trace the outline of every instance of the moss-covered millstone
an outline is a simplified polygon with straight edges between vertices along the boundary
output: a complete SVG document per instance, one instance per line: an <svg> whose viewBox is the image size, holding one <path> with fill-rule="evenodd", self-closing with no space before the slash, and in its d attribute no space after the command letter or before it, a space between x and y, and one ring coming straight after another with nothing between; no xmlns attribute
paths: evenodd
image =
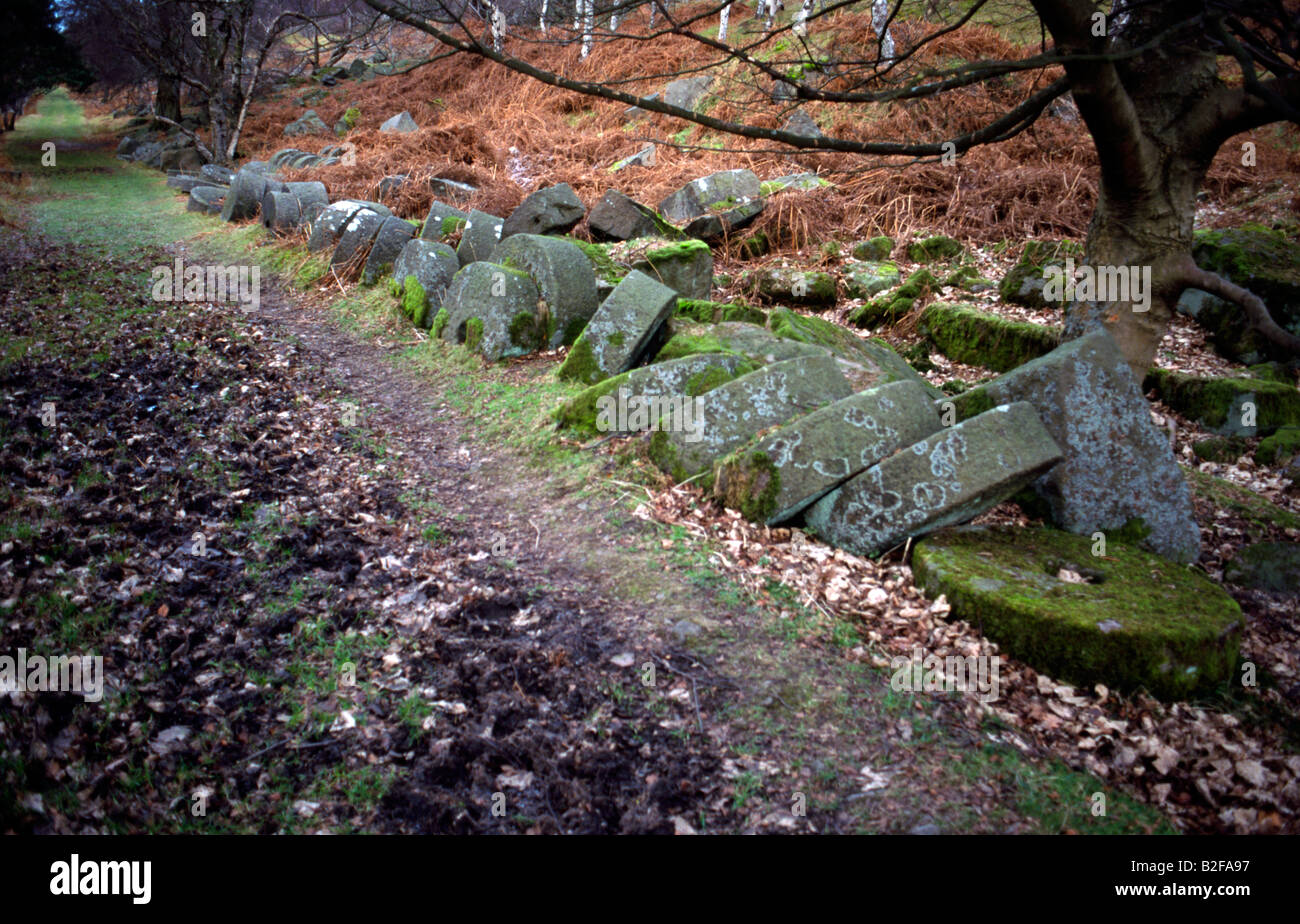
<svg viewBox="0 0 1300 924"><path fill-rule="evenodd" d="M1153 551L1177 561L1191 562L1199 558L1200 536L1185 481L1170 448L1168 438L1151 423L1150 409L1115 343L1106 331L1099 329L1063 344L1051 353L1027 363L998 378L939 402L940 418L945 421L965 419L1000 404L1016 401L1030 402L1066 457L1033 487L1049 504L1055 525L1082 535L1119 528L1139 517L1151 531L1144 544Z"/></svg>
<svg viewBox="0 0 1300 924"><path fill-rule="evenodd" d="M1256 542L1242 550L1225 568L1224 579L1229 583L1277 593L1300 594L1300 543L1290 542Z"/></svg>
<svg viewBox="0 0 1300 924"><path fill-rule="evenodd" d="M673 320L671 336L657 354L654 361L658 363L696 354L721 352L741 355L761 365L802 356L826 355L828 351L824 348L780 337L759 326L744 322L722 322L715 324L696 323L680 320Z"/></svg>
<svg viewBox="0 0 1300 924"><path fill-rule="evenodd" d="M563 238L521 233L506 238L493 250L490 261L522 269L529 274L537 285L551 317L553 329L548 344L552 349L571 342L596 312L598 303L595 275L590 262L580 248Z"/></svg>
<svg viewBox="0 0 1300 924"><path fill-rule="evenodd" d="M1043 271L1052 266L1063 266L1066 257L1081 257L1084 249L1075 242L1066 240L1058 242L1031 241L1026 244L1018 261L999 284L999 293L1003 302L1035 308L1044 308L1052 305L1042 295L1047 282Z"/></svg>
<svg viewBox="0 0 1300 924"><path fill-rule="evenodd" d="M940 287L940 281L928 268L922 267L911 274L903 284L894 290L884 293L849 313L848 321L858 327L865 328L874 327L883 323L893 324L913 310L918 299L937 291Z"/></svg>
<svg viewBox="0 0 1300 924"><path fill-rule="evenodd" d="M928 305L921 313L918 330L945 355L958 362L981 366L1000 372L1005 372L1050 352L1059 345L1061 333L1058 328L1018 321L1011 321L967 305L937 302Z"/></svg>
<svg viewBox="0 0 1300 924"><path fill-rule="evenodd" d="M355 212L343 228L330 260L331 266L344 266L355 268L363 265L375 238L388 216L384 216L366 207Z"/></svg>
<svg viewBox="0 0 1300 924"><path fill-rule="evenodd" d="M416 230L410 222L396 217L390 217L384 220L376 234L369 251L362 273L362 281L367 284L372 284L382 276L391 274L396 260L407 243L414 238Z"/></svg>
<svg viewBox="0 0 1300 924"><path fill-rule="evenodd" d="M1144 382L1144 388L1155 390L1162 401L1178 412L1196 421L1212 432L1227 436L1265 436L1284 426L1300 426L1300 391L1293 386L1270 381L1230 378L1202 378L1160 369L1151 369Z"/></svg>
<svg viewBox="0 0 1300 924"><path fill-rule="evenodd" d="M650 457L661 469L680 481L712 471L713 464L723 456L737 449L764 429L780 424L845 397L853 391L833 357L822 354L778 362L719 386L704 394L693 420L678 420L674 414L666 417L650 441Z"/></svg>
<svg viewBox="0 0 1300 924"><path fill-rule="evenodd" d="M448 287L443 303L448 313L443 339L462 344L480 354L490 361L534 351L546 342L549 332L538 308L541 294L532 279L522 270L486 262L476 262L459 270Z"/></svg>
<svg viewBox="0 0 1300 924"><path fill-rule="evenodd" d="M1090 539L1052 530L1003 527L968 527L939 532L915 546L913 568L918 585L930 596L946 595L954 617L969 622L998 644L1003 651L1056 678L1087 688L1098 683L1126 692L1144 689L1161 699L1176 700L1210 692L1235 674L1242 616L1239 607L1221 588L1196 572L1141 551L1112 543L1104 556L1094 558ZM1063 580L1063 570L1085 578L1085 583Z"/></svg>
<svg viewBox="0 0 1300 924"><path fill-rule="evenodd" d="M393 278L402 289L404 311L418 327L425 327L441 305L447 289L459 268L459 263L454 250L446 244L419 238L407 241L394 264Z"/></svg>
<svg viewBox="0 0 1300 924"><path fill-rule="evenodd" d="M927 392L915 382L899 380L849 396L799 418L721 460L714 469L714 494L720 501L754 521L773 525L789 520L840 483L870 467L898 449L915 443L940 430L940 421Z"/></svg>
<svg viewBox="0 0 1300 924"><path fill-rule="evenodd" d="M472 210L462 230L462 235L457 250L458 259L462 267L478 261L486 261L501 239L503 219L477 210Z"/></svg>
<svg viewBox="0 0 1300 924"><path fill-rule="evenodd" d="M740 376L757 370L758 365L738 355L716 353L695 355L632 370L604 380L568 400L553 413L558 427L578 436L592 436L613 431L622 432L650 429L657 419L645 419L628 413L622 421L628 425L626 429L597 425L602 406L599 399L624 391L629 398L635 397L641 403L648 398L679 396L696 397Z"/></svg>
<svg viewBox="0 0 1300 924"><path fill-rule="evenodd" d="M893 288L901 283L901 274L896 264L888 261L860 262L855 261L845 264L843 278L846 297L852 299L869 299L884 291Z"/></svg>
<svg viewBox="0 0 1300 924"><path fill-rule="evenodd" d="M772 266L742 275L741 284L758 298L770 303L783 303L826 308L835 304L837 295L837 285L835 277L823 271L807 271L794 268Z"/></svg>
<svg viewBox="0 0 1300 924"><path fill-rule="evenodd" d="M842 326L821 318L802 315L785 308L778 308L769 313L768 328L780 338L825 348L847 365L843 370L857 391L892 381L914 381L931 391L937 392L900 356L889 346L881 341L861 338Z"/></svg>
<svg viewBox="0 0 1300 924"><path fill-rule="evenodd" d="M600 306L577 339L557 374L562 379L592 384L635 367L660 332L677 305L677 292L634 269L619 284Z"/></svg>
<svg viewBox="0 0 1300 924"><path fill-rule="evenodd" d="M713 257L709 246L699 239L652 246L631 263L632 269L639 271L675 290L681 297L693 299L708 299L711 293L713 278Z"/></svg>
<svg viewBox="0 0 1300 924"><path fill-rule="evenodd" d="M1254 452L1254 459L1258 465L1283 465L1300 456L1300 427L1281 427L1272 435L1262 440Z"/></svg>
<svg viewBox="0 0 1300 924"><path fill-rule="evenodd" d="M1253 224L1234 229L1196 231L1192 254L1199 266L1223 275L1260 297L1277 323L1294 334L1300 335L1300 246L1293 233ZM1248 326L1246 317L1240 308L1200 290L1188 289L1178 301L1178 310L1195 318L1198 324L1209 331L1216 351L1236 361L1252 365L1266 359L1289 360L1285 349L1269 342Z"/></svg>
<svg viewBox="0 0 1300 924"><path fill-rule="evenodd" d="M960 243L949 237L940 235L929 237L909 243L906 249L908 259L918 263L924 263L945 260L950 260L960 256L964 253L964 248Z"/></svg>
<svg viewBox="0 0 1300 924"><path fill-rule="evenodd" d="M420 235L422 239L433 241L440 241L455 231L460 231L469 220L469 214L455 207L435 200L431 205L430 209L423 223Z"/></svg>
<svg viewBox="0 0 1300 924"><path fill-rule="evenodd" d="M823 539L859 555L875 556L906 540L946 526L967 521L1016 493L1060 460L1062 452L1044 428L1032 406L1019 402L997 407L899 451L856 476L809 507L805 516L807 524Z"/></svg>
<svg viewBox="0 0 1300 924"><path fill-rule="evenodd" d="M704 300L680 299L673 317L701 323L718 323L732 321L742 322L761 326L766 325L768 318L767 311L742 303L723 303Z"/></svg>

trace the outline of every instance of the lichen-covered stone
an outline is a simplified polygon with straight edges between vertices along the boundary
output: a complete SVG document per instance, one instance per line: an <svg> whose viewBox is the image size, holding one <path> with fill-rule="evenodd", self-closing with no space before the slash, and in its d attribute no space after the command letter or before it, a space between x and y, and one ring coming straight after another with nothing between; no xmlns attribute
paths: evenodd
<svg viewBox="0 0 1300 924"><path fill-rule="evenodd" d="M921 313L917 329L944 355L958 362L980 366L1000 372L1005 372L1052 351L1060 344L1060 330L1026 322L1009 320L967 305L936 302L927 306Z"/></svg>
<svg viewBox="0 0 1300 924"><path fill-rule="evenodd" d="M1003 527L965 527L936 533L915 546L912 563L917 584L930 596L946 595L953 617L976 626L1004 652L1060 680L1088 689L1098 683L1127 693L1143 689L1164 700L1179 700L1210 692L1234 676L1243 617L1237 604L1213 582L1192 570L1117 543L1108 544L1104 556L1094 556L1090 539L1052 530ZM1063 570L1085 578L1083 584L1062 579Z"/></svg>
<svg viewBox="0 0 1300 924"><path fill-rule="evenodd" d="M376 234L363 268L362 281L367 284L372 284L381 277L392 274L393 264L405 245L415 236L415 228L410 222L396 217L389 217L384 220Z"/></svg>
<svg viewBox="0 0 1300 924"><path fill-rule="evenodd" d="M940 422L927 391L914 382L900 380L851 395L795 420L721 460L714 470L714 494L720 501L754 521L773 525L789 520L833 488L901 448L915 443L940 430Z"/></svg>
<svg viewBox="0 0 1300 924"><path fill-rule="evenodd" d="M1300 392L1293 385L1255 379L1223 378L1203 378L1161 369L1151 369L1144 382L1144 389L1154 389L1162 401L1183 415L1196 421L1210 431L1227 436L1265 436L1284 426L1300 426Z"/></svg>
<svg viewBox="0 0 1300 924"><path fill-rule="evenodd" d="M844 370L857 391L890 381L909 380L914 381L931 391L935 391L913 368L888 345L880 341L861 338L845 328L821 318L802 315L785 308L778 308L769 313L768 328L780 338L823 347L829 350L850 367Z"/></svg>
<svg viewBox="0 0 1300 924"><path fill-rule="evenodd" d="M851 262L844 266L844 286L846 298L854 299L869 299L886 290L901 284L901 275L896 264L888 261L876 262Z"/></svg>
<svg viewBox="0 0 1300 924"><path fill-rule="evenodd" d="M206 186L208 187L196 187L191 190L186 208L190 211L220 215L228 189L224 187Z"/></svg>
<svg viewBox="0 0 1300 924"><path fill-rule="evenodd" d="M405 244L394 263L393 279L402 288L404 296L413 299L409 278L414 278L419 287L420 305L404 303L408 314L418 327L425 327L424 321L431 320L431 312L435 312L441 305L447 289L459 268L459 262L454 250L446 244L417 238L409 241Z"/></svg>
<svg viewBox="0 0 1300 924"><path fill-rule="evenodd" d="M503 220L495 216L476 210L471 210L469 217L462 229L462 236L456 251L462 267L477 261L486 261L500 240Z"/></svg>
<svg viewBox="0 0 1300 924"><path fill-rule="evenodd" d="M652 209L630 198L619 190L610 189L591 210L588 216L588 226L593 237L599 241L626 241L638 238L658 236L676 236L676 230Z"/></svg>
<svg viewBox="0 0 1300 924"><path fill-rule="evenodd" d="M515 234L502 240L490 255L490 261L524 270L531 276L538 287L550 318L551 332L548 336L548 346L553 348L572 343L599 307L594 270L584 252L568 240L534 234Z"/></svg>
<svg viewBox="0 0 1300 924"><path fill-rule="evenodd" d="M229 222L257 217L262 200L268 191L283 191L287 188L284 183L269 177L258 171L246 167L240 169L233 179L223 207L222 220Z"/></svg>
<svg viewBox="0 0 1300 924"><path fill-rule="evenodd" d="M740 376L756 370L759 366L737 355L716 353L696 355L632 370L599 382L570 399L553 413L558 427L579 435L593 436L608 431L597 428L598 401L623 389L627 395L648 398L663 396L696 397ZM649 419L641 429L648 429L655 421Z"/></svg>
<svg viewBox="0 0 1300 924"><path fill-rule="evenodd" d="M677 300L677 292L634 269L618 285L595 312L557 372L559 378L592 384L631 369L641 358L674 310Z"/></svg>
<svg viewBox="0 0 1300 924"><path fill-rule="evenodd" d="M659 205L658 211L671 222L687 222L719 208L724 210L762 196L760 182L752 171L745 169L736 169L712 174L695 180L665 198Z"/></svg>
<svg viewBox="0 0 1300 924"><path fill-rule="evenodd" d="M643 273L673 289L683 298L698 299L708 299L711 293L713 277L713 258L710 248L702 241L690 240L654 247L646 251L631 264L632 268Z"/></svg>
<svg viewBox="0 0 1300 924"><path fill-rule="evenodd" d="M1151 423L1150 409L1115 343L1106 331L1098 329L991 381L939 402L941 419L964 419L995 405L1016 401L1031 402L1066 458L1034 486L1036 492L1049 503L1054 523L1069 531L1085 535L1119 528L1139 517L1150 532L1145 541L1150 550L1178 561L1195 561L1199 556L1200 538L1186 484L1165 435Z"/></svg>
<svg viewBox="0 0 1300 924"><path fill-rule="evenodd" d="M1029 404L1019 402L999 406L901 450L833 491L806 510L806 523L824 540L860 555L875 556L908 539L973 518L1023 488L1061 459L1061 452Z"/></svg>
<svg viewBox="0 0 1300 924"><path fill-rule="evenodd" d="M539 290L527 273L511 267L480 261L462 268L454 276L443 300L448 316L442 335L444 340L463 344L491 361L505 357L524 354L540 348L547 341L545 327L538 315Z"/></svg>
<svg viewBox="0 0 1300 924"><path fill-rule="evenodd" d="M688 237L709 241L715 241L741 229L752 222L764 210L766 203L764 199L760 198L740 202L730 207L722 208L691 220L681 229L681 233Z"/></svg>
<svg viewBox="0 0 1300 924"><path fill-rule="evenodd" d="M773 364L717 387L705 394L693 427L666 420L650 441L650 456L659 467L679 481L711 471L716 460L738 448L761 431L845 397L853 391L834 358L824 354L801 357Z"/></svg>
<svg viewBox="0 0 1300 924"><path fill-rule="evenodd" d="M565 234L582 219L586 211L580 199L566 182L540 189L527 196L502 224L501 239L505 240L516 234Z"/></svg>

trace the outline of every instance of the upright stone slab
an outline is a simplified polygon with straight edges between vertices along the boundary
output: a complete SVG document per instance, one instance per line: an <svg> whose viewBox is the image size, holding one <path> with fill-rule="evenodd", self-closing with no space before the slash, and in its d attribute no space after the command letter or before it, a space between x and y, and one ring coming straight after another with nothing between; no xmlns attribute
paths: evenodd
<svg viewBox="0 0 1300 924"><path fill-rule="evenodd" d="M418 327L428 327L433 318L433 314L442 304L447 289L459 268L459 263L454 250L445 244L416 238L406 243L394 264L393 278L403 292L403 305Z"/></svg>
<svg viewBox="0 0 1300 924"><path fill-rule="evenodd" d="M677 293L634 269L619 284L600 306L576 341L557 373L560 378L592 384L632 368L655 338L675 309L677 301Z"/></svg>
<svg viewBox="0 0 1300 924"><path fill-rule="evenodd" d="M898 449L915 444L940 430L940 421L927 391L914 381L897 381L855 394L801 417L717 463L713 493L720 501L754 521L772 525L786 521L844 481L881 461Z"/></svg>
<svg viewBox="0 0 1300 924"><path fill-rule="evenodd" d="M501 235L503 240L517 234L565 234L583 218L586 210L578 196L566 182L538 190L527 197L510 215L503 224Z"/></svg>
<svg viewBox="0 0 1300 924"><path fill-rule="evenodd" d="M676 290L681 297L691 299L709 299L712 290L713 270L714 264L710 248L703 241L689 240L674 243L670 242L648 249L632 263L632 269L637 270Z"/></svg>
<svg viewBox="0 0 1300 924"><path fill-rule="evenodd" d="M491 253L490 262L512 266L527 272L538 286L549 317L546 325L551 329L546 343L552 348L573 343L599 307L594 272L590 261L580 248L564 239L533 234L517 234L504 239Z"/></svg>
<svg viewBox="0 0 1300 924"><path fill-rule="evenodd" d="M263 199L261 207L261 223L269 231L276 233L287 233L297 228L302 222L300 203L292 193L269 191Z"/></svg>
<svg viewBox="0 0 1300 924"><path fill-rule="evenodd" d="M753 438L762 430L815 410L849 395L853 390L835 360L827 355L813 355L776 363L715 388L703 396L688 420L679 414L673 419L660 421L660 428L650 440L649 453L656 465L679 481L710 472L715 462Z"/></svg>
<svg viewBox="0 0 1300 924"><path fill-rule="evenodd" d="M1061 452L1029 403L1017 402L989 410L896 453L837 488L807 509L805 521L821 538L853 553L869 557L881 554L910 537L916 537L948 525L965 522L1001 502L1061 460Z"/></svg>
<svg viewBox="0 0 1300 924"><path fill-rule="evenodd" d="M308 250L313 253L335 246L351 219L361 210L367 209L379 215L388 215L390 211L377 203L372 203L362 200L344 199L329 205L310 221L311 231L308 242Z"/></svg>
<svg viewBox="0 0 1300 924"><path fill-rule="evenodd" d="M330 261L332 266L344 266L352 270L362 266L373 242L386 218L366 207L357 211L344 227Z"/></svg>
<svg viewBox="0 0 1300 924"><path fill-rule="evenodd" d="M756 370L757 364L735 354L712 353L695 355L635 369L597 383L565 402L553 413L559 428L587 435L614 432L633 432L649 429L658 421L658 414L642 409L646 401L663 397L696 397L740 376ZM607 419L598 426L597 419L606 406L601 402L607 398L618 398L620 391L627 396L623 406L627 413L611 423Z"/></svg>
<svg viewBox="0 0 1300 924"><path fill-rule="evenodd" d="M444 307L448 313L443 339L462 344L491 361L504 357L519 355L538 349L544 341L539 323L537 305L541 295L532 279L523 271L497 264L479 261L463 268L456 273L444 299Z"/></svg>
<svg viewBox="0 0 1300 924"><path fill-rule="evenodd" d="M939 403L941 418L963 419L995 405L1016 401L1028 401L1063 452L1064 460L1034 484L1035 491L1048 502L1054 522L1066 530L1084 535L1120 528L1139 517L1150 532L1143 545L1175 561L1190 562L1199 558L1200 538L1188 489L1165 435L1151 423L1149 407L1113 339L1103 330L1097 329L986 384Z"/></svg>
<svg viewBox="0 0 1300 924"><path fill-rule="evenodd" d="M222 221L232 221L249 219L258 216L261 202L268 191L286 191L286 185L282 182L268 177L259 171L250 169L246 166L237 173L232 181L222 212Z"/></svg>
<svg viewBox="0 0 1300 924"><path fill-rule="evenodd" d="M394 262L404 247L415 235L415 228L409 221L390 216L384 220L376 234L363 269L362 280L368 284L392 272Z"/></svg>
<svg viewBox="0 0 1300 924"><path fill-rule="evenodd" d="M462 230L462 234L457 253L462 267L477 261L486 261L500 240L503 222L501 218L476 210L471 210L467 221Z"/></svg>
<svg viewBox="0 0 1300 924"><path fill-rule="evenodd" d="M435 200L432 204L422 226L420 236L423 240L439 241L448 235L462 228L469 218L468 213L449 205Z"/></svg>

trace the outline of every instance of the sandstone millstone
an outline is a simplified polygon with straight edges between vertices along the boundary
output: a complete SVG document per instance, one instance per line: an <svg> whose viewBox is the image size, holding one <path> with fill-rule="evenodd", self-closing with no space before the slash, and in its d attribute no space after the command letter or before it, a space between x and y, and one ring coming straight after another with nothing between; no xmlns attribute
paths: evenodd
<svg viewBox="0 0 1300 924"><path fill-rule="evenodd" d="M268 177L264 174L245 165L233 178L222 212L222 221L234 221L256 217L260 209L261 202L268 191L285 191L286 185L282 182Z"/></svg>
<svg viewBox="0 0 1300 924"><path fill-rule="evenodd" d="M636 416L630 403L626 406L629 412L608 426L597 426L597 419L602 409L601 399L624 391L629 398L646 399L661 397L696 397L740 376L757 370L757 365L736 354L713 353L694 355L635 369L601 381L568 400L554 414L559 428L587 435L612 432L633 432L651 428L658 420Z"/></svg>
<svg viewBox="0 0 1300 924"><path fill-rule="evenodd" d="M708 299L712 290L713 262L711 249L703 241L692 240L670 243L648 250L632 263L632 269L637 270L676 290L681 297L691 299Z"/></svg>
<svg viewBox="0 0 1300 924"><path fill-rule="evenodd" d="M325 207L310 223L311 227L308 243L308 252L317 252L335 246L349 223L361 209L367 209L379 215L389 215L388 209L377 204L360 200L344 199Z"/></svg>
<svg viewBox="0 0 1300 924"><path fill-rule="evenodd" d="M1143 543L1157 553L1177 561L1190 562L1199 557L1200 533L1194 519L1190 495L1166 436L1151 423L1149 407L1113 339L1103 330L1097 329L986 384L939 403L941 419L953 410L958 420L1011 401L1029 401L1064 454L1064 460L1035 484L1035 490L1049 503L1054 523L1071 532L1089 536L1096 530L1120 529L1137 519L1149 534Z"/></svg>
<svg viewBox="0 0 1300 924"><path fill-rule="evenodd" d="M443 339L462 344L491 361L508 356L520 355L537 349L548 340L544 320L539 317L538 304L541 294L532 279L523 271L501 265L479 261L459 270L448 288L443 304L448 314Z"/></svg>
<svg viewBox="0 0 1300 924"><path fill-rule="evenodd" d="M394 263L393 279L403 293L403 309L417 326L423 328L429 327L435 312L442 304L447 289L459 268L459 262L453 249L446 244L417 238L406 242Z"/></svg>
<svg viewBox="0 0 1300 924"><path fill-rule="evenodd" d="M719 208L729 208L761 197L761 185L755 173L746 169L737 169L717 173L694 180L664 199L659 205L659 211L669 220L675 222L686 222Z"/></svg>
<svg viewBox="0 0 1300 924"><path fill-rule="evenodd" d="M220 214L228 190L224 187L199 186L192 189L186 206L187 211L202 212L210 214Z"/></svg>
<svg viewBox="0 0 1300 924"><path fill-rule="evenodd" d="M855 394L801 417L719 462L715 472L714 495L727 506L742 512L750 519L772 525L789 520L840 483L881 461L898 449L914 444L940 430L940 421L926 390L913 381L897 381Z"/></svg>
<svg viewBox="0 0 1300 924"><path fill-rule="evenodd" d="M296 229L302 222L301 208L298 198L289 192L269 191L263 199L261 207L261 222L268 231L285 233Z"/></svg>
<svg viewBox="0 0 1300 924"><path fill-rule="evenodd" d="M457 249L457 253L462 267L477 261L486 261L500 240L503 221L498 217L476 210L471 210L467 221L462 230L462 237Z"/></svg>
<svg viewBox="0 0 1300 924"><path fill-rule="evenodd" d="M394 262L404 246L415 236L415 228L410 222L394 217L389 217L384 220L376 234L365 263L362 275L363 283L372 283L382 276L388 275L392 270Z"/></svg>
<svg viewBox="0 0 1300 924"><path fill-rule="evenodd" d="M875 556L906 540L946 526L969 520L1015 493L1060 460L1061 452L1028 403L1002 405L898 452L842 485L807 509L805 520L824 540L859 555Z"/></svg>
<svg viewBox="0 0 1300 924"><path fill-rule="evenodd" d="M367 208L362 208L355 213L343 228L330 261L332 266L346 266L351 269L363 264L372 243L386 217Z"/></svg>
<svg viewBox="0 0 1300 924"><path fill-rule="evenodd" d="M564 239L534 234L516 234L504 239L491 253L490 262L505 264L526 271L537 285L554 329L546 344L552 348L573 343L599 306L595 277L591 262L579 247Z"/></svg>
<svg viewBox="0 0 1300 924"><path fill-rule="evenodd" d="M631 369L651 345L676 307L677 293L638 271L631 271L618 285L600 306L576 341L557 373L560 378L592 384Z"/></svg>
<svg viewBox="0 0 1300 924"><path fill-rule="evenodd" d="M501 231L502 240L521 233L538 234L563 234L575 226L585 214L585 208L573 189L565 182L536 191L529 195L510 215L503 224Z"/></svg>
<svg viewBox="0 0 1300 924"><path fill-rule="evenodd" d="M420 237L426 240L438 241L463 227L469 218L469 214L453 206L435 200L431 205L430 209L422 226Z"/></svg>
<svg viewBox="0 0 1300 924"><path fill-rule="evenodd" d="M1222 589L1200 574L1150 554L1114 542L1107 545L1104 556L1094 556L1091 539L1054 530L1001 527L965 527L937 532L916 545L912 561L916 582L931 596L946 595L954 617L980 627L1003 651L1056 678L1089 688L1098 682L1127 693L1143 688L1159 698L1174 700L1212 691L1235 675L1242 617L1239 607ZM1066 571L1084 581L1062 579Z"/></svg>
<svg viewBox="0 0 1300 924"><path fill-rule="evenodd" d="M766 428L775 426L848 396L853 390L830 355L814 355L778 362L720 386L705 394L692 419L665 419L650 441L650 456L659 467L679 481L711 471L715 461L738 448Z"/></svg>

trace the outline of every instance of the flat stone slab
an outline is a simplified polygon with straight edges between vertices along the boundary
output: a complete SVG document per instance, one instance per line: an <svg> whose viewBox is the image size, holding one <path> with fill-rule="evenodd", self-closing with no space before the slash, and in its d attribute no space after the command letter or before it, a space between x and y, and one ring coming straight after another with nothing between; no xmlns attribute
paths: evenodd
<svg viewBox="0 0 1300 924"><path fill-rule="evenodd" d="M813 504L805 513L806 523L824 540L859 555L874 557L913 537L968 520L989 509L1027 485L1061 459L1061 451L1040 421L1031 404L1019 402L996 407L906 448L861 473Z"/></svg>
<svg viewBox="0 0 1300 924"><path fill-rule="evenodd" d="M956 420L966 418L996 405L1017 401L1029 401L1064 455L1062 463L1043 476L1033 487L1049 504L1055 525L1080 535L1121 528L1137 517L1150 532L1143 545L1175 561L1196 561L1200 550L1200 532L1195 521L1190 494L1165 434L1152 425L1149 407L1112 337L1099 328L1017 368L995 380L948 399L940 399L940 417L946 420L955 411Z"/></svg>
<svg viewBox="0 0 1300 924"><path fill-rule="evenodd" d="M526 197L504 222L501 231L502 240L517 234L564 234L574 227L586 213L585 207L569 184L562 183L538 190Z"/></svg>
<svg viewBox="0 0 1300 924"><path fill-rule="evenodd" d="M551 348L574 343L599 306L595 275L591 262L580 248L570 241L555 237L523 233L504 238L492 252L488 260L524 270L537 284L548 315L546 323L550 330L546 344Z"/></svg>
<svg viewBox="0 0 1300 924"><path fill-rule="evenodd" d="M830 355L812 355L775 363L713 389L703 396L691 414L660 422L660 428L650 440L649 453L656 465L679 481L704 473L711 473L714 462L751 440L763 429L781 424L848 396L853 390Z"/></svg>
<svg viewBox="0 0 1300 924"><path fill-rule="evenodd" d="M754 521L774 525L790 519L844 481L873 466L897 450L916 443L940 430L941 424L927 391L915 382L900 380L849 396L799 418L720 461L715 472L714 495L723 503Z"/></svg>
<svg viewBox="0 0 1300 924"><path fill-rule="evenodd" d="M477 261L487 260L501 239L503 219L478 210L471 210L462 231L461 239L456 251L462 267Z"/></svg>
<svg viewBox="0 0 1300 924"><path fill-rule="evenodd" d="M740 376L757 370L759 366L738 355L715 353L694 355L631 370L601 381L565 402L553 413L559 428L590 436L609 432L628 433L651 429L659 417L649 399L664 397L696 397ZM621 406L615 405L613 419L608 417L609 406L604 399L619 401L619 391L627 395Z"/></svg>
<svg viewBox="0 0 1300 924"><path fill-rule="evenodd" d="M756 174L745 168L716 173L696 179L665 198L659 205L658 211L671 222L686 222L720 208L724 210L761 197L761 184Z"/></svg>
<svg viewBox="0 0 1300 924"><path fill-rule="evenodd" d="M447 312L447 321L442 334L443 339L462 344L490 361L534 351L545 342L538 316L539 289L524 271L479 260L459 270L448 288L443 304Z"/></svg>
<svg viewBox="0 0 1300 924"><path fill-rule="evenodd" d="M633 269L615 288L596 311L576 341L557 373L560 378L592 384L631 369L646 351L675 309L678 293Z"/></svg>
<svg viewBox="0 0 1300 924"><path fill-rule="evenodd" d="M1235 676L1242 619L1238 605L1219 587L1197 572L1119 543L1108 543L1104 556L1093 556L1091 539L1054 530L999 527L960 527L933 534L915 546L912 563L916 583L930 596L946 595L953 617L979 627L1002 651L1056 678L1087 689L1099 683L1126 693L1144 689L1161 699L1176 700L1211 692Z"/></svg>

